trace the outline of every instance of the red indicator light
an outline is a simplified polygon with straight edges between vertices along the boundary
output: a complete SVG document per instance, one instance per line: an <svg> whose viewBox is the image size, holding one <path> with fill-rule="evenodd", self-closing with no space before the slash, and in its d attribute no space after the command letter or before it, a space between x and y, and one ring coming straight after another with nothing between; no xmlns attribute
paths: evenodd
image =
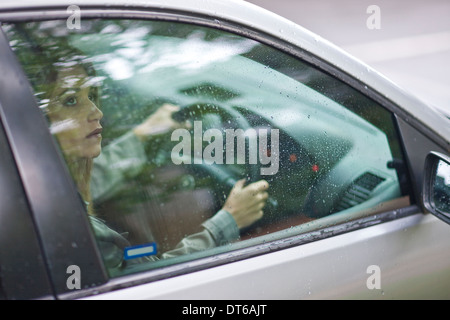
<svg viewBox="0 0 450 320"><path fill-rule="evenodd" d="M292 163L297 161L297 156L295 154L291 154L289 157L290 162Z"/></svg>
<svg viewBox="0 0 450 320"><path fill-rule="evenodd" d="M312 171L314 172L318 172L319 170L319 166L316 164L315 163L312 167Z"/></svg>

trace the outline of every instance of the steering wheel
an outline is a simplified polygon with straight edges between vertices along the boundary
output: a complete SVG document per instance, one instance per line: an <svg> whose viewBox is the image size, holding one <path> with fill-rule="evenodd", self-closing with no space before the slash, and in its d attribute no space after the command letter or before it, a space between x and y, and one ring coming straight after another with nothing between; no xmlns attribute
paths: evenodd
<svg viewBox="0 0 450 320"><path fill-rule="evenodd" d="M206 120L208 128L222 128L224 123L223 114L237 124L237 127L245 131L252 128L246 118L239 112L230 106L214 104L196 103L198 104L192 104L181 107L180 110L173 115L174 120L181 122L185 121L189 118L202 117L202 120ZM210 164L203 163L194 165L200 170L213 177L217 184L229 192L231 189L239 179L223 166L216 164ZM261 178L260 172L261 166L260 164L248 164L247 166L248 182L255 182L260 180ZM270 196L266 204L266 209L275 209L278 205L276 200L271 197ZM216 115L218 117L207 117L208 114Z"/></svg>
<svg viewBox="0 0 450 320"><path fill-rule="evenodd" d="M223 127L223 113L229 119L236 123L238 128L245 131L252 128L244 116L236 110L228 106L224 106L212 104L197 103L199 104L193 104L181 107L179 111L173 115L174 120L180 121L184 121L188 118L202 117L202 121L206 120L208 128L219 128ZM217 181L232 186L238 179L230 174L228 170L220 168L218 164L208 164L203 163L199 164L196 164L200 169L215 177ZM248 176L247 180L250 182L255 182L260 180L260 165L256 164L248 164L247 167ZM208 117L207 114L220 115L217 117Z"/></svg>

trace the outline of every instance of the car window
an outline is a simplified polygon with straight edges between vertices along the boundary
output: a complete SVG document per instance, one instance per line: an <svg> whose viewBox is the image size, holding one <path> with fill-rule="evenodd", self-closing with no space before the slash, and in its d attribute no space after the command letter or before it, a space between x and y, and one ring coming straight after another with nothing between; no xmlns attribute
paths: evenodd
<svg viewBox="0 0 450 320"><path fill-rule="evenodd" d="M80 30L69 30L63 20L10 24L3 26L33 88L39 105L59 146L83 201L106 266L111 276L158 268L302 233L408 205L409 199L402 155L393 115L375 102L339 80L296 58L257 41L216 29L176 22L127 20L94 20L85 20Z"/></svg>

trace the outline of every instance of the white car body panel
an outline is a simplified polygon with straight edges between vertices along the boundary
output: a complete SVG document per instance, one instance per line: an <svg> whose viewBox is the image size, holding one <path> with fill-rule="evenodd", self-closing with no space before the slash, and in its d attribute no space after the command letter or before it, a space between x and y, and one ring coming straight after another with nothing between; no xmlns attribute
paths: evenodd
<svg viewBox="0 0 450 320"><path fill-rule="evenodd" d="M450 299L450 255L446 254L450 249L450 233L447 225L431 215L416 214L408 217L287 249L185 275L121 290L89 297L88 299L219 299L224 300L311 299ZM368 268L375 265L379 267L381 289L369 289L367 283L373 273Z"/></svg>

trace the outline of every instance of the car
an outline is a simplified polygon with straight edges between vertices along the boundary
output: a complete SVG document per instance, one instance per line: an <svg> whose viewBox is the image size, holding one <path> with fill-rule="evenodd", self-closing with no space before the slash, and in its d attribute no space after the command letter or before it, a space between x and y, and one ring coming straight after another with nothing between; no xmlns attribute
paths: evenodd
<svg viewBox="0 0 450 320"><path fill-rule="evenodd" d="M152 299L185 300L402 299L450 299L450 124L448 119L349 54L306 29L257 6L240 0L68 1L8 1L0 3L0 109L1 187L0 215L0 299ZM268 310L258 304L241 307L231 304L219 310L186 305L173 311L178 314L221 313L261 314Z"/></svg>

